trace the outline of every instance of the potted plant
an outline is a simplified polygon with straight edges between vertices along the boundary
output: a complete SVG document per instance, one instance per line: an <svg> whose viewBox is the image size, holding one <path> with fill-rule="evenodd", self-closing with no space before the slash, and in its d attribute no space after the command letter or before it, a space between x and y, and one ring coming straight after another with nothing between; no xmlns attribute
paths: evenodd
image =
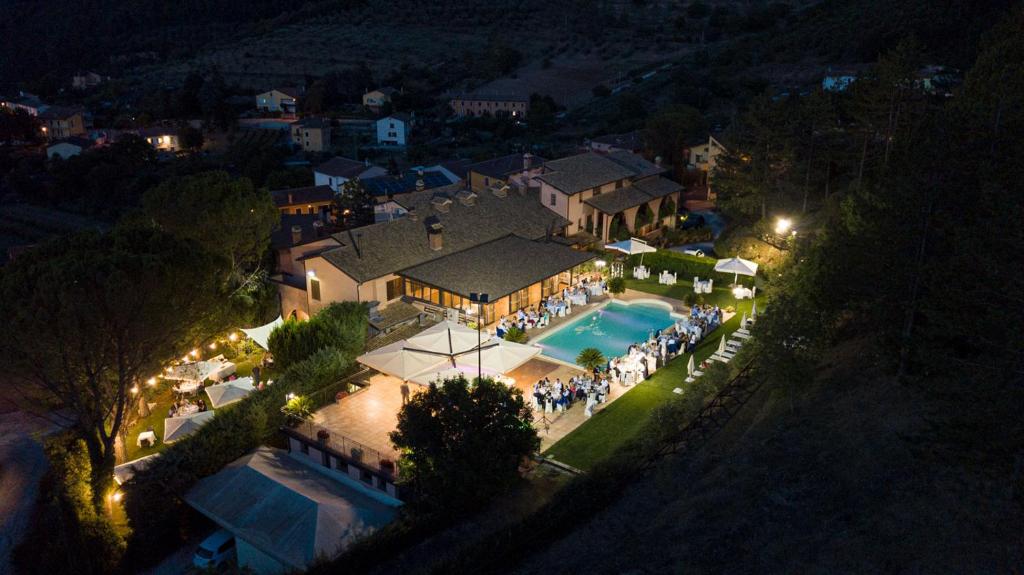
<svg viewBox="0 0 1024 575"><path fill-rule="evenodd" d="M283 406L281 411L287 417L289 425L296 426L300 423L311 418L313 410L313 403L310 398L303 396L293 396L288 399L287 403Z"/></svg>
<svg viewBox="0 0 1024 575"><path fill-rule="evenodd" d="M393 476L395 473L395 462L389 459L381 459L379 465L381 471Z"/></svg>
<svg viewBox="0 0 1024 575"><path fill-rule="evenodd" d="M363 457L363 450L357 447L353 447L350 451L351 458L355 461L362 461Z"/></svg>
<svg viewBox="0 0 1024 575"><path fill-rule="evenodd" d="M576 359L577 364L589 371L603 367L607 362L607 361L602 352L596 348L590 347L581 350Z"/></svg>
<svg viewBox="0 0 1024 575"><path fill-rule="evenodd" d="M330 433L325 429L319 429L317 432L317 440L322 444L326 443L330 437Z"/></svg>

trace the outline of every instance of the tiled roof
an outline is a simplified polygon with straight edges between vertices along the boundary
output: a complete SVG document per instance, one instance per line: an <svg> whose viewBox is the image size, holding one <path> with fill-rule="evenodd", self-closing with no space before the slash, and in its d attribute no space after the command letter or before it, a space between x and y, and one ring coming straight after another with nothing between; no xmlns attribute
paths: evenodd
<svg viewBox="0 0 1024 575"><path fill-rule="evenodd" d="M410 193L416 191L417 180L423 179L424 184L424 191L449 185L453 183L446 175L438 171L424 171L422 177L415 171L405 172L402 177L384 176L369 178L362 180L363 187L372 195L377 197Z"/></svg>
<svg viewBox="0 0 1024 575"><path fill-rule="evenodd" d="M489 177L502 179L513 173L518 173L523 170L524 162L523 154L511 154L480 162L468 166L467 170L481 174ZM533 156L531 160L531 167L536 167L548 161L540 156Z"/></svg>
<svg viewBox="0 0 1024 575"><path fill-rule="evenodd" d="M544 164L544 172L539 179L568 194L574 194L598 186L619 180L629 178L635 175L634 171L618 162L612 161L609 157L593 153L586 153L555 160L549 161Z"/></svg>
<svg viewBox="0 0 1024 575"><path fill-rule="evenodd" d="M323 129L331 126L329 121L319 117L307 117L299 120L296 124L306 128L317 129Z"/></svg>
<svg viewBox="0 0 1024 575"><path fill-rule="evenodd" d="M334 234L336 239L346 245L323 254L324 259L357 281L364 282L470 248L510 234L515 234L528 239L542 239L549 233L559 233L569 222L543 206L536 193L509 193L504 199L484 192L476 197L474 205L467 205L453 200L443 212L432 201L440 193L434 192L415 192L402 198L402 205L410 208L414 215L358 228L344 233ZM444 226L442 249L435 251L430 249L427 238L427 222L436 220Z"/></svg>
<svg viewBox="0 0 1024 575"><path fill-rule="evenodd" d="M635 130L630 132L617 134L610 134L596 137L591 139L591 142L597 143L625 150L639 150L644 147L646 134L645 130Z"/></svg>
<svg viewBox="0 0 1024 575"><path fill-rule="evenodd" d="M662 177L656 176L639 180L628 186L587 199L585 203L607 214L615 214L629 208L643 204L655 198L662 197L681 190L682 186L677 183Z"/></svg>
<svg viewBox="0 0 1024 575"><path fill-rule="evenodd" d="M320 214L280 214L280 227L271 233L271 249L281 249L310 242L316 239L322 239L330 236L325 232L320 232L324 234L318 237L314 222L323 220ZM293 240L292 232L292 226L299 226L301 230L301 238L297 245ZM330 224L325 222L324 230L330 230Z"/></svg>
<svg viewBox="0 0 1024 575"><path fill-rule="evenodd" d="M335 157L328 160L316 167L315 172L335 177L353 178L364 172L369 166L363 162L342 157Z"/></svg>
<svg viewBox="0 0 1024 575"><path fill-rule="evenodd" d="M279 207L300 205L328 201L334 199L334 193L329 186L324 185L320 186L310 186L270 191L275 205Z"/></svg>
<svg viewBox="0 0 1024 575"><path fill-rule="evenodd" d="M642 178L657 174L664 173L666 169L645 159L640 155L627 151L621 150L608 153L605 157L610 160L632 171L634 178Z"/></svg>
<svg viewBox="0 0 1024 575"><path fill-rule="evenodd" d="M513 235L509 235L405 270L400 275L465 296L475 292L487 294L492 301L597 257L592 253L575 250L559 243L529 240Z"/></svg>

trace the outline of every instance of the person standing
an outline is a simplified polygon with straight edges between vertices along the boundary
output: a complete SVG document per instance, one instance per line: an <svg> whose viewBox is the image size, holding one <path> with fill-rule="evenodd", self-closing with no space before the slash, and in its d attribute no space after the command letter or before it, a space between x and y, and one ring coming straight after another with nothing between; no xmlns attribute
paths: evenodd
<svg viewBox="0 0 1024 575"><path fill-rule="evenodd" d="M408 404L410 396L410 389L407 382L403 382L400 387L400 389L402 400L402 405Z"/></svg>

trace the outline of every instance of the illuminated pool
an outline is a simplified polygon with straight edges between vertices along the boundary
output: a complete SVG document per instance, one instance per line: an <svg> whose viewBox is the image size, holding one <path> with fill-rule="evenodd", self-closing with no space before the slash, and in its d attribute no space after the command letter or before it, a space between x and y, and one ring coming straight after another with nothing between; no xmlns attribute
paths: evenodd
<svg viewBox="0 0 1024 575"><path fill-rule="evenodd" d="M671 326L675 321L668 306L654 303L633 303L628 305L614 301L601 308L583 314L567 324L531 343L541 348L544 356L574 364L580 351L589 347L597 348L608 358L623 355L631 344L646 340L651 332Z"/></svg>

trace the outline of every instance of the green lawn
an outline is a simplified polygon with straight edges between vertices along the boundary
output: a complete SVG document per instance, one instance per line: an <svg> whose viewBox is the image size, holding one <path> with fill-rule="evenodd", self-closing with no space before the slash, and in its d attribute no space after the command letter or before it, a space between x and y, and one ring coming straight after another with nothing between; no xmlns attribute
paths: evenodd
<svg viewBox="0 0 1024 575"><path fill-rule="evenodd" d="M123 462L132 461L162 451L166 446L162 440L164 433L164 421L171 406L175 400L175 395L173 391L174 382L167 380L160 380L155 387L145 389L149 403L156 403L149 416L136 421L126 430L125 439L125 458ZM236 375L240 377L251 376L252 368L262 360L263 351L258 349L254 353L248 354L241 353L232 360L236 365ZM138 434L152 427L158 439L156 445L149 447L138 447L136 442ZM262 381L276 378L274 371L269 369L263 369L261 376ZM199 396L208 401L204 393L200 392Z"/></svg>
<svg viewBox="0 0 1024 575"><path fill-rule="evenodd" d="M677 357L647 380L635 386L549 448L544 455L584 470L588 469L601 460L607 457L641 431L653 407L674 397L672 390L677 387L685 388L686 371L688 356L684 354ZM750 313L751 301L737 302L728 289L715 289L713 294L704 294L706 303L717 303L722 307L729 305L736 306L738 313L699 344L694 354L698 364L715 352L723 335L731 333L738 328L743 312ZM627 280L627 287L680 299L686 293L692 291L692 285L679 283L675 286L663 286L654 281ZM758 304L763 306L763 300L759 295Z"/></svg>

